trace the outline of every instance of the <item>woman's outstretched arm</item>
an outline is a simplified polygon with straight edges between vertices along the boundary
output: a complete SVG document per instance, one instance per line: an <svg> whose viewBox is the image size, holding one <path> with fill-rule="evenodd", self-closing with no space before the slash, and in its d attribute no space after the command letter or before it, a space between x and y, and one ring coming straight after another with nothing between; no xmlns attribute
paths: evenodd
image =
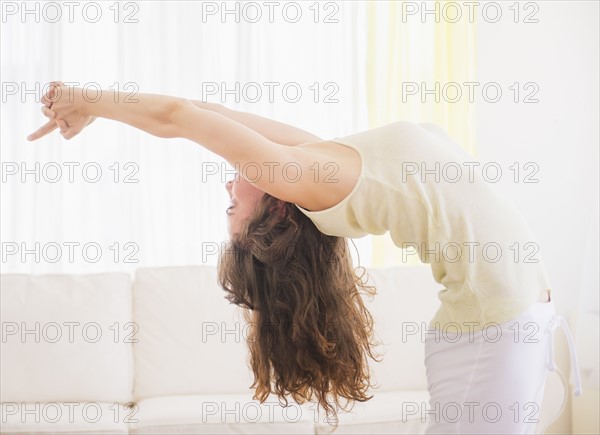
<svg viewBox="0 0 600 435"><path fill-rule="evenodd" d="M60 131L65 139L70 139L80 132L89 120L97 117L115 120L130 125L160 138L186 138L198 143L222 157L235 167L255 163L262 165L271 160L279 161L285 157L279 153L283 153L289 148L270 140L251 129L217 112L199 108L187 99L171 96L152 94L137 94L129 101L125 92L102 91L92 100L86 95L83 89L59 85L52 88L42 99L49 102L45 114L52 119L60 119L66 122L67 128ZM42 136L38 131L29 136L30 140L34 140Z"/></svg>
<svg viewBox="0 0 600 435"><path fill-rule="evenodd" d="M152 94L137 94L134 102L127 102L125 93L103 92L97 100L91 101L85 97L82 89L58 86L44 97L44 113L51 118L50 123L63 122L67 126L61 129L62 136L69 139L77 134L96 116L126 123L161 138L186 138L199 144L222 157L238 170L242 176L262 190L279 199L297 204L310 210L321 209L340 200L350 191L356 180L356 174L341 170L336 174L338 182L324 184L324 179L315 177L315 165L321 169L332 162L331 154L311 148L286 146L268 139L254 130L219 113L198 107L190 101L182 98ZM43 127L29 137L33 140L46 134ZM291 172L284 168L293 165Z"/></svg>
<svg viewBox="0 0 600 435"><path fill-rule="evenodd" d="M193 104L202 109L210 110L216 112L248 127L272 141L284 145L292 146L306 143L323 141L323 139L309 132L294 126L258 115L247 112L234 110L217 103L204 102L197 100L190 100Z"/></svg>

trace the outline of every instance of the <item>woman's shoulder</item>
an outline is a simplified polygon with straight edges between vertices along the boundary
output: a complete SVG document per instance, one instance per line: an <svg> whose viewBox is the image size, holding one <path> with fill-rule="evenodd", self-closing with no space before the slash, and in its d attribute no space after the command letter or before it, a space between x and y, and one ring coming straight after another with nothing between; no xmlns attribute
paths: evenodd
<svg viewBox="0 0 600 435"><path fill-rule="evenodd" d="M308 168L310 172L310 182L306 182L306 193L305 204L296 203L308 210L325 210L339 203L353 191L357 185L362 174L363 164L361 152L354 147L342 144L332 140L307 143L298 145L294 148L302 152L303 156L296 154L297 159L304 161L303 167Z"/></svg>

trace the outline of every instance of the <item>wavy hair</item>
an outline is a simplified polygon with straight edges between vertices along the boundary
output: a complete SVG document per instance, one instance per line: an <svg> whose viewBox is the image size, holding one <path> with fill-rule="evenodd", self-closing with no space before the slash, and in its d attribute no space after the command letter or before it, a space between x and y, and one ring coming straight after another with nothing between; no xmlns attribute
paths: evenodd
<svg viewBox="0 0 600 435"><path fill-rule="evenodd" d="M325 235L293 204L284 202L266 193L238 234L233 237L221 253L218 266L218 282L226 292L226 299L244 309L244 317L249 325L248 343L250 354L250 365L254 374L254 398L264 402L272 392L287 405L286 395L290 395L297 403L316 400L326 413L327 420L337 422L337 410L350 410L355 401L364 402L373 397L367 394L371 385L368 357L378 361L378 356L372 348L378 344L374 338L373 319L363 302L362 294L373 297L377 290L362 280L367 271L360 276L356 275L345 238Z"/></svg>

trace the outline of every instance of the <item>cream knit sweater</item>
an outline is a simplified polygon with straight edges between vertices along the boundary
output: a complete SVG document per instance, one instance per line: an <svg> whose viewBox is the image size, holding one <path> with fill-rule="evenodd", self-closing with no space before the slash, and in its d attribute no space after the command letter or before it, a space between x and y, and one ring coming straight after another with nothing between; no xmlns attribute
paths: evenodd
<svg viewBox="0 0 600 435"><path fill-rule="evenodd" d="M490 323L502 323L514 318L534 302L547 299L547 292L550 288L539 251L528 225L514 204L500 193L492 181L496 171L482 172L483 166L464 151L440 128L433 124L423 124L401 121L381 127L330 140L357 150L362 160L360 177L352 192L338 204L325 210L312 212L297 206L325 234L353 238L389 232L394 244L400 248L416 249L421 261L430 264L435 281L444 286L438 293L441 304L430 324L430 328L466 331L480 330Z"/></svg>

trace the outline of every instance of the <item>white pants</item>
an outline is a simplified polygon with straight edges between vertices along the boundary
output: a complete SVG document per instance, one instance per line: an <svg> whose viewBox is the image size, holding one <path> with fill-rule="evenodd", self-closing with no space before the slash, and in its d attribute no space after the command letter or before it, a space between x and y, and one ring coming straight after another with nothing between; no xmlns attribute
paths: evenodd
<svg viewBox="0 0 600 435"><path fill-rule="evenodd" d="M427 421L426 434L529 434L536 433L548 370L554 370L553 343L554 329L561 323L569 341L573 371L579 388L576 394L580 394L580 381L571 337L563 318L556 315L554 301L535 303L515 319L501 324L493 324L481 331L473 331L459 335L444 334L437 337L429 333L425 343L425 363L430 400L426 415Z"/></svg>

